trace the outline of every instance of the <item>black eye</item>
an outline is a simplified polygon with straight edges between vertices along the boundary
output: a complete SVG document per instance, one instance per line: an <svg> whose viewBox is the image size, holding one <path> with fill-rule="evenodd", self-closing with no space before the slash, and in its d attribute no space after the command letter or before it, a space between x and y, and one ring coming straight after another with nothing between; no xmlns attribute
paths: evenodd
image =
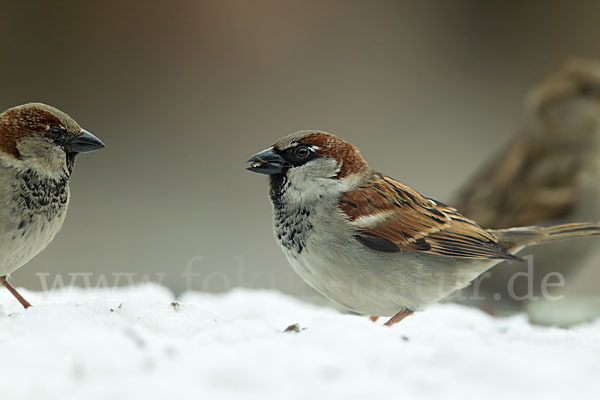
<svg viewBox="0 0 600 400"><path fill-rule="evenodd" d="M49 129L49 134L52 139L56 140L60 139L63 135L64 131L59 127L53 127Z"/></svg>
<svg viewBox="0 0 600 400"><path fill-rule="evenodd" d="M310 151L308 147L303 145L295 147L294 152L294 156L299 159L303 159L307 158L310 154Z"/></svg>
<svg viewBox="0 0 600 400"><path fill-rule="evenodd" d="M591 97L597 95L600 89L596 87L588 84L583 84L585 85L580 86L578 90L579 95L585 97Z"/></svg>

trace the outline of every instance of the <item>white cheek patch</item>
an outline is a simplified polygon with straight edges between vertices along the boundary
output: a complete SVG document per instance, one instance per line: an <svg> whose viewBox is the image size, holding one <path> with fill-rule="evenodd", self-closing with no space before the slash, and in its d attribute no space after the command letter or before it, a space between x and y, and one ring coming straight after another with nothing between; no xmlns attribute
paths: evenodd
<svg viewBox="0 0 600 400"><path fill-rule="evenodd" d="M290 185L287 191L290 199L297 202L306 201L312 201L325 196L336 196L353 188L358 180L357 176L349 176L342 179L336 179L335 177L340 167L335 159L323 157L314 159L301 166L291 168L287 171L287 175Z"/></svg>
<svg viewBox="0 0 600 400"><path fill-rule="evenodd" d="M41 137L33 136L17 142L17 149L21 155L20 159L7 160L3 158L0 162L5 165L15 168L18 171L26 171L30 169L36 171L39 175L48 177L52 179L60 179L64 176L66 169L66 156L64 151Z"/></svg>

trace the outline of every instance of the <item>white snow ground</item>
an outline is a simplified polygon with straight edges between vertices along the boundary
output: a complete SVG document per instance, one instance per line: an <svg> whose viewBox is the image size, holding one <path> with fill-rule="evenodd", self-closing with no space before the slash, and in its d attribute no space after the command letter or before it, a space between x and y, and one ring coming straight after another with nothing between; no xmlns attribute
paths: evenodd
<svg viewBox="0 0 600 400"><path fill-rule="evenodd" d="M374 324L364 317L341 314L333 310L308 304L274 291L239 289L220 295L192 292L185 294L173 305L174 297L167 289L151 284L112 290L65 289L47 295L21 290L35 306L25 312L4 289L0 293L0 363L0 400L135 399L217 399L240 398L263 399L362 399L366 398L441 399L467 398L502 399L600 399L600 320L568 330L531 326L523 316L495 319L475 310L452 304L434 306L390 328ZM297 322L304 329L297 333L283 333L283 328Z"/></svg>

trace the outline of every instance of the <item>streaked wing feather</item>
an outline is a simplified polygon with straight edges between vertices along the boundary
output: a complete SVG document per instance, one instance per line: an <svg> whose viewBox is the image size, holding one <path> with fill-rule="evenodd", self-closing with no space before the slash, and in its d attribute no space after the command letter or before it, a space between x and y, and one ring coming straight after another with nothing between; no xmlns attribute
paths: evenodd
<svg viewBox="0 0 600 400"><path fill-rule="evenodd" d="M374 250L385 252L413 251L442 256L472 258L517 259L500 248L494 236L452 208L427 198L403 184L391 178L375 173L367 184L343 195L340 200L338 206L357 230L356 237L359 242Z"/></svg>

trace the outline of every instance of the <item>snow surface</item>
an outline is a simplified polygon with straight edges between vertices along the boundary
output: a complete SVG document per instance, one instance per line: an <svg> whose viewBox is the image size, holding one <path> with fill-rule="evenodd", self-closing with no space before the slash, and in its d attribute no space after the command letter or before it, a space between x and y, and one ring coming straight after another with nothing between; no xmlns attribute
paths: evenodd
<svg viewBox="0 0 600 400"><path fill-rule="evenodd" d="M490 317L476 310L450 304L434 306L409 318L391 328L372 323L366 318L308 304L275 291L239 289L220 295L190 292L177 299L164 287L150 284L110 290L68 288L46 295L25 290L21 293L36 306L24 311L4 289L0 293L0 373L0 400L103 399L217 399L240 398L263 399L310 399L419 398L552 399L600 399L600 320L568 330L531 326L523 316L500 319ZM294 322L302 327L298 333L282 331Z"/></svg>

